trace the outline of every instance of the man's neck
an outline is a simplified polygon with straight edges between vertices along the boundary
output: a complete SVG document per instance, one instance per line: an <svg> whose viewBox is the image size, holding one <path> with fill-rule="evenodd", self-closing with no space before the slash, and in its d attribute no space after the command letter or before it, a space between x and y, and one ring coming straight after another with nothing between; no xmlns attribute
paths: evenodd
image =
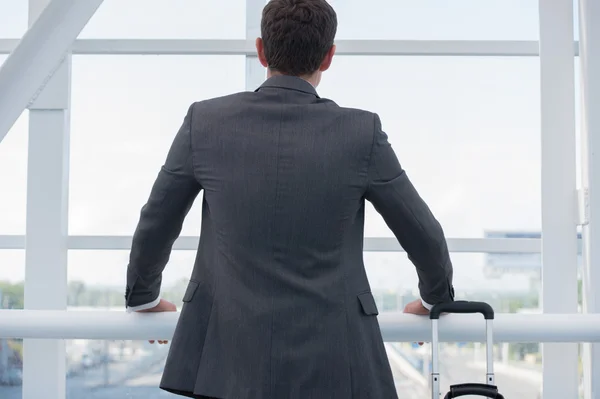
<svg viewBox="0 0 600 399"><path fill-rule="evenodd" d="M314 87L318 86L317 85L317 80L315 74L308 76L295 76L304 80L311 84ZM267 78L269 78L273 76L292 76L294 75L286 75L279 72L268 69L267 72Z"/></svg>

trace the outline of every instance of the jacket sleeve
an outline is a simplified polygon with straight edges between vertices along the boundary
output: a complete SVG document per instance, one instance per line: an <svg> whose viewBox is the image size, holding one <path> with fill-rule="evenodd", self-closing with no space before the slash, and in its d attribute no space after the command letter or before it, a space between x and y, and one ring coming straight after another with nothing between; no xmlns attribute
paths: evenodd
<svg viewBox="0 0 600 399"><path fill-rule="evenodd" d="M418 193L401 166L385 132L382 130L380 118L374 114L374 134L369 167L369 180L366 196L383 218L416 268L419 280L419 287L422 303L428 308L436 304L454 300L453 277L453 269L442 227Z"/></svg>
<svg viewBox="0 0 600 399"><path fill-rule="evenodd" d="M191 133L193 104L189 109L181 127L176 136L168 153L165 163L161 168L151 190L147 203L143 206L138 224L134 234L127 273L126 300L126 306L135 310L144 308L158 301L160 292L162 273L169 259L173 244L181 232L182 224L201 188L194 175L192 158Z"/></svg>

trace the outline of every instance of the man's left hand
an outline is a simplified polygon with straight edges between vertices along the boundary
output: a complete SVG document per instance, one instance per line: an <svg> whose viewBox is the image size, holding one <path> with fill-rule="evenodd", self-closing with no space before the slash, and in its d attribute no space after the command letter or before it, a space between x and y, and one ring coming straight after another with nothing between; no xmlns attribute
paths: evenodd
<svg viewBox="0 0 600 399"><path fill-rule="evenodd" d="M174 312L178 311L176 305L170 302L163 299L161 299L158 305L152 308L144 310L138 311L138 313L145 313L166 312ZM160 344L166 344L169 342L166 340L158 340L159 345ZM154 344L155 340L150 340L149 342L150 344Z"/></svg>

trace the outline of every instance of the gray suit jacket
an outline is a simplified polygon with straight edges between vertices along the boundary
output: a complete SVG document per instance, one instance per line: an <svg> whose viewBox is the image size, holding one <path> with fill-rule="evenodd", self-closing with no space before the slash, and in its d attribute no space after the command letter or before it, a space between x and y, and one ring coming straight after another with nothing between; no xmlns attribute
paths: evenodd
<svg viewBox="0 0 600 399"><path fill-rule="evenodd" d="M378 312L363 265L363 235L365 200L372 202L416 266L422 300L431 304L453 300L452 268L443 231L400 165L376 114L340 107L330 100L320 98L309 83L297 77L279 76L268 79L259 89L192 104L154 185L135 232L127 276L126 302L129 307L149 303L159 296L162 273L186 215L199 192L203 190L201 236L195 264L162 379L161 388L187 396L200 395L230 399L389 399L397 397L377 318Z"/></svg>

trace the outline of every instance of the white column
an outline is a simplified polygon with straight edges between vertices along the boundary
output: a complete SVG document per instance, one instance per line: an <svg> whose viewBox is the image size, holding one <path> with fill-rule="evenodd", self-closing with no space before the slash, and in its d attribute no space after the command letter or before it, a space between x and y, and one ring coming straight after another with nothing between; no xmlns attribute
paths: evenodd
<svg viewBox="0 0 600 399"><path fill-rule="evenodd" d="M66 310L67 300L67 265L69 134L70 74L71 56L67 55L36 100L30 106L27 201L25 309L48 310ZM23 399L64 399L66 395L65 345L63 340L46 340L26 339L24 343ZM47 4L49 0L29 0L29 24L33 23Z"/></svg>
<svg viewBox="0 0 600 399"><path fill-rule="evenodd" d="M4 63L0 69L0 143L25 108L36 98L58 68L76 38L100 5L103 0L46 0L41 3L44 7L37 10L34 18L30 20L29 29Z"/></svg>
<svg viewBox="0 0 600 399"><path fill-rule="evenodd" d="M597 0L579 0L579 14L581 86L581 119L582 188L588 192L584 197L585 217L588 223L584 225L582 230L583 240L583 311L589 313L600 313L600 295L595 295L600 287L600 162L599 154L600 148L600 5ZM583 356L584 360L584 390L586 399L596 398L600 396L600 344L584 344Z"/></svg>
<svg viewBox="0 0 600 399"><path fill-rule="evenodd" d="M266 0L246 0L246 39L252 41L261 36L260 31L260 23L262 10L266 4ZM246 56L246 90L252 91L259 87L264 81L266 77L266 70L260 63L256 54L251 56Z"/></svg>
<svg viewBox="0 0 600 399"><path fill-rule="evenodd" d="M542 247L543 269L542 273L543 313L577 313L577 240L576 235L577 217L576 171L575 153L574 72L573 0L539 0L540 47L542 158ZM578 351L576 343L562 344L543 344L543 385L544 399L566 399L577 398L578 382Z"/></svg>

